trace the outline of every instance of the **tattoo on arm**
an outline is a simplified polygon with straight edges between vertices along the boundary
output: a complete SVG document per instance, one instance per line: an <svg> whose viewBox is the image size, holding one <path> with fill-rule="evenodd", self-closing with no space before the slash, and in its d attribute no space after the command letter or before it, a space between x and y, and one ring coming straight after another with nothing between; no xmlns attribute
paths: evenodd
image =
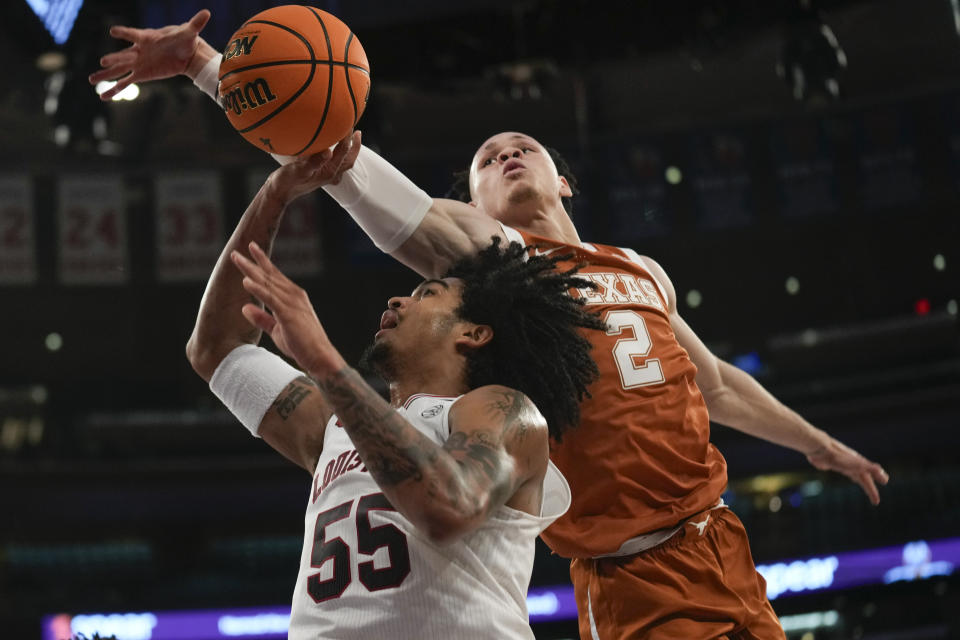
<svg viewBox="0 0 960 640"><path fill-rule="evenodd" d="M503 439L508 438L512 431L516 430L515 436L518 444L523 442L527 434L527 425L524 421L519 419L525 404L525 396L521 392L513 390L498 391L498 397L491 400L486 407L493 420L499 420L503 427Z"/></svg>
<svg viewBox="0 0 960 640"><path fill-rule="evenodd" d="M437 446L412 426L367 384L355 370L347 368L321 381L321 386L331 405L347 429L351 439L361 455L368 470L383 488L392 487L408 480L423 481L422 468L435 462L438 455Z"/></svg>
<svg viewBox="0 0 960 640"><path fill-rule="evenodd" d="M486 404L490 425L500 427L492 431L488 428L471 431L454 431L441 447L419 431L363 381L357 372L348 368L319 381L321 388L348 432L367 469L381 488L388 489L407 482L418 483L429 498L451 505L470 517L486 516L491 509L506 502L516 489L520 479L505 450L505 441L521 442L526 435L527 427L522 418L527 402L525 396L518 392L504 392Z"/></svg>
<svg viewBox="0 0 960 640"><path fill-rule="evenodd" d="M314 391L317 387L313 380L306 376L300 376L292 381L275 400L271 406L285 422L296 409L301 402Z"/></svg>

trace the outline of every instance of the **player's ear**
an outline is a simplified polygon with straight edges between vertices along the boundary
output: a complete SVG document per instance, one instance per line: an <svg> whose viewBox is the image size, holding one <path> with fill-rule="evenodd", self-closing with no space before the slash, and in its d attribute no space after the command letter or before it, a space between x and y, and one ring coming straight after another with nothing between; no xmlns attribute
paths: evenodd
<svg viewBox="0 0 960 640"><path fill-rule="evenodd" d="M478 205L477 204L475 201L471 200L468 204L473 207L476 208L477 208Z"/></svg>
<svg viewBox="0 0 960 640"><path fill-rule="evenodd" d="M455 342L459 349L475 349L483 347L493 339L493 329L488 325L481 325L467 324L461 331Z"/></svg>
<svg viewBox="0 0 960 640"><path fill-rule="evenodd" d="M566 178L562 176L557 176L560 184L559 195L562 197L572 197L573 193Z"/></svg>

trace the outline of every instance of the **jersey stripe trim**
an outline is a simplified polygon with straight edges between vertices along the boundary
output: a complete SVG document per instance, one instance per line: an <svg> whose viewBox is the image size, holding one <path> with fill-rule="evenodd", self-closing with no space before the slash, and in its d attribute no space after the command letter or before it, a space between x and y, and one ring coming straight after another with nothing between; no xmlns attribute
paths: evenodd
<svg viewBox="0 0 960 640"><path fill-rule="evenodd" d="M460 396L446 396L430 394L425 394L424 393L411 395L404 403L403 408L407 409L416 399L424 397L428 397L453 400Z"/></svg>
<svg viewBox="0 0 960 640"><path fill-rule="evenodd" d="M629 248L619 247L620 250L633 262L644 268L645 270L656 285L662 296L666 308L669 308L669 300L665 289L649 268L645 263L640 255L634 250Z"/></svg>

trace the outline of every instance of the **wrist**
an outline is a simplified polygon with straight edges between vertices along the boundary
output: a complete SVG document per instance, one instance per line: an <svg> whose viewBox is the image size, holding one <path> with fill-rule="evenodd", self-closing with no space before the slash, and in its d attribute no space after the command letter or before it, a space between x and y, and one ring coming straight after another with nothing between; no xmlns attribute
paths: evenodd
<svg viewBox="0 0 960 640"><path fill-rule="evenodd" d="M804 448L803 452L807 457L826 453L834 441L832 437L822 430L816 429L810 443Z"/></svg>
<svg viewBox="0 0 960 640"><path fill-rule="evenodd" d="M309 376L321 383L325 380L348 371L350 368L348 364L334 347L330 346L328 349L317 349L317 355L305 368Z"/></svg>
<svg viewBox="0 0 960 640"><path fill-rule="evenodd" d="M183 73L192 80L196 80L197 76L210 60L219 53L202 38L198 37L198 44Z"/></svg>

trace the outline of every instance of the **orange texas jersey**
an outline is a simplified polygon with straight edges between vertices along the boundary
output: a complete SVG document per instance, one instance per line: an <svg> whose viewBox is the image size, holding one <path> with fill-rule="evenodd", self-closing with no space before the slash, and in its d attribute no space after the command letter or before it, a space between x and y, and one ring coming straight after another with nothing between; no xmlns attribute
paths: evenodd
<svg viewBox="0 0 960 640"><path fill-rule="evenodd" d="M669 321L666 295L635 253L609 246L586 244L581 248L523 233L525 244L539 245L535 253L574 253L573 259L560 267L586 262L580 273L597 284L596 290L584 289L576 292L591 311L598 312L608 326L607 331L587 331L600 374L582 405L580 426L567 432L560 443L553 442L551 457L570 483L573 503L569 510L541 535L554 552L567 557L589 557L615 552L628 538L675 525L681 520L715 505L726 487L726 463L719 451L709 442L709 420L705 402L695 382L696 368L677 340ZM513 229L507 230L508 237L519 241Z"/></svg>

